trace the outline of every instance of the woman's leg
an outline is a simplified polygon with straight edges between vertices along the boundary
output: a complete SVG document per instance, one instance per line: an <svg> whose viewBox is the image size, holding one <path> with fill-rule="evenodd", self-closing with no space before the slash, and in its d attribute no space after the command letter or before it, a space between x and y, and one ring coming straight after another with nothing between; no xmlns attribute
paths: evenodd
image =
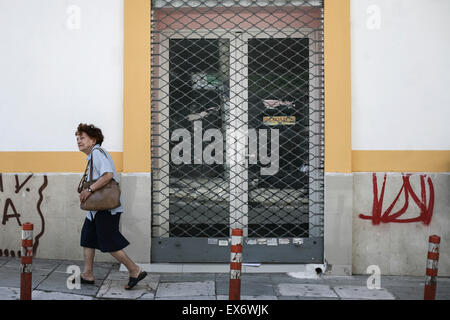
<svg viewBox="0 0 450 320"><path fill-rule="evenodd" d="M130 274L130 277L137 278L141 270L141 268L132 261L123 250L119 250L117 251L109 253L116 259L120 262L125 265L125 266L128 270Z"/></svg>
<svg viewBox="0 0 450 320"><path fill-rule="evenodd" d="M88 280L94 280L93 267L94 261L95 249L91 248L84 247L84 269L82 274L81 275L83 279Z"/></svg>

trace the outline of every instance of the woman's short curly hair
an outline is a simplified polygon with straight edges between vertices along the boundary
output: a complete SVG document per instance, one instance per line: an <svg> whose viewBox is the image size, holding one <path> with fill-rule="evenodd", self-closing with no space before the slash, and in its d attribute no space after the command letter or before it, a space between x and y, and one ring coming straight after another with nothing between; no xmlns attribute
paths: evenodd
<svg viewBox="0 0 450 320"><path fill-rule="evenodd" d="M91 138L95 139L97 144L101 145L104 141L104 137L100 128L96 127L92 124L88 125L88 124L79 123L77 130L74 135L79 135L83 132L84 132Z"/></svg>

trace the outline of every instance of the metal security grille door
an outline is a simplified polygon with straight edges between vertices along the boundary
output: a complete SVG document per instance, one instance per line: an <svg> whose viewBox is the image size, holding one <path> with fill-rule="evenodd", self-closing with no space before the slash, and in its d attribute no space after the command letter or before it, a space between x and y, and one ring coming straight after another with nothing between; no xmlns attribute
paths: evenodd
<svg viewBox="0 0 450 320"><path fill-rule="evenodd" d="M231 228L242 228L244 232L244 262L300 263L323 262L323 60L322 1L212 1L152 1L152 20L152 262L229 262Z"/></svg>

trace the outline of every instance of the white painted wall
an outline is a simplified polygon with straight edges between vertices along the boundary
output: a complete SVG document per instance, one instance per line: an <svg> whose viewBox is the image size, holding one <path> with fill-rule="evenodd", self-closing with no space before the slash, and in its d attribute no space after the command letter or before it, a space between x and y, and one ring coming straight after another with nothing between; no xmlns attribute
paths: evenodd
<svg viewBox="0 0 450 320"><path fill-rule="evenodd" d="M72 151L77 149L73 135L78 122L94 123L102 128L106 137L104 145L109 151L122 151L123 51L123 0L0 0L0 133L0 151ZM352 130L353 150L399 150L403 149L430 150L450 150L450 127L447 123L450 116L450 96L447 91L450 80L450 44L448 32L450 28L450 0L351 0L352 36ZM77 13L69 8L74 5L79 8L80 28L76 29Z"/></svg>
<svg viewBox="0 0 450 320"><path fill-rule="evenodd" d="M450 150L450 68L450 0L351 0L352 108L352 142L354 150Z"/></svg>
<svg viewBox="0 0 450 320"><path fill-rule="evenodd" d="M102 129L105 136L104 146L110 151L122 151L123 125L123 0L0 0L0 116L0 151L77 151L74 133L80 122L94 123Z"/></svg>

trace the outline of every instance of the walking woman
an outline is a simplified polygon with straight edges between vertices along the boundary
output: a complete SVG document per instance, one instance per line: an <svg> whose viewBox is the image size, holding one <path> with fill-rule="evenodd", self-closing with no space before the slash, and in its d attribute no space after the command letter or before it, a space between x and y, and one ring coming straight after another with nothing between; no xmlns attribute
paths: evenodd
<svg viewBox="0 0 450 320"><path fill-rule="evenodd" d="M81 275L81 283L88 284L95 284L93 268L95 249L105 252L109 252L113 257L126 266L130 274L128 285L124 288L129 291L140 281L146 277L147 273L132 261L123 250L129 243L125 237L119 232L119 222L123 209L121 205L118 207L110 210L100 211L88 211L84 223L81 233L81 239L80 244L83 248L84 252L84 269ZM101 129L91 125L80 123L75 133L79 150L87 155L88 165L87 173L90 172L91 159L93 156L93 173L92 180L98 180L87 189L84 189L80 194L80 202L84 202L95 192L107 184L113 179L119 182L113 161L109 153L101 147L104 139Z"/></svg>

